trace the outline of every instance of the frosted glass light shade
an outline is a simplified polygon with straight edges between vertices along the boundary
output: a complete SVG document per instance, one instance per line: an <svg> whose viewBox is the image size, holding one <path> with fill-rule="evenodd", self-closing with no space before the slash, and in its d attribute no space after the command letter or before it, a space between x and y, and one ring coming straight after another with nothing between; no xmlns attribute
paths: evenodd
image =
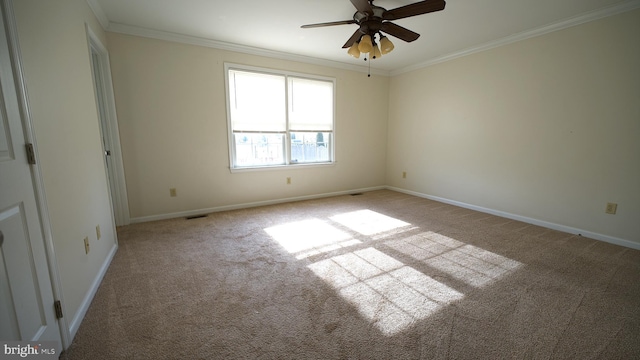
<svg viewBox="0 0 640 360"><path fill-rule="evenodd" d="M394 49L394 45L393 44L386 36L382 36L380 40L381 53L384 54L386 54L390 52Z"/></svg>
<svg viewBox="0 0 640 360"><path fill-rule="evenodd" d="M360 54L360 50L358 48L358 42L354 42L352 46L348 49L348 54L356 58L359 58Z"/></svg>
<svg viewBox="0 0 640 360"><path fill-rule="evenodd" d="M382 55L380 50L377 44L374 44L370 55L372 59L376 59L381 57Z"/></svg>
<svg viewBox="0 0 640 360"><path fill-rule="evenodd" d="M369 35L363 35L358 46L359 51L363 53L367 53L371 51L373 47L372 42L371 36Z"/></svg>

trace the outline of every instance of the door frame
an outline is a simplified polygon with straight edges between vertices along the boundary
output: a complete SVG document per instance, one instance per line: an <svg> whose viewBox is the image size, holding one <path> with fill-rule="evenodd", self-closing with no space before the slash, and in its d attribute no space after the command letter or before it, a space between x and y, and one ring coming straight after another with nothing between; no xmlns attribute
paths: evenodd
<svg viewBox="0 0 640 360"><path fill-rule="evenodd" d="M94 89L101 85L100 91L96 91L96 107L101 106L97 103L101 101L104 106L104 120L100 115L100 111L97 107L99 121L105 124L100 124L100 132L109 146L111 153L110 157L111 161L110 166L106 166L107 175L110 186L109 190L110 194L115 223L116 226L130 225L130 214L128 204L128 199L119 132L117 118L114 94L111 75L108 51L101 41L88 25L85 24L88 42L89 59L92 59L92 51L95 51L98 56L100 76L102 79L102 84L97 84L94 79ZM92 72L95 70L92 62L91 66ZM99 100L100 93L102 96Z"/></svg>
<svg viewBox="0 0 640 360"><path fill-rule="evenodd" d="M57 263L53 241L52 230L44 188L44 183L39 160L37 143L32 123L29 101L23 69L16 22L13 5L13 0L0 0L0 4L4 15L7 34L16 85L16 90L24 133L27 142L33 145L36 163L30 167L34 187L34 191L39 217L40 226L45 244L48 271L51 282L54 300L59 300L64 307L62 285ZM72 339L69 330L67 319L63 316L57 320L60 332L63 349L67 349L71 344Z"/></svg>

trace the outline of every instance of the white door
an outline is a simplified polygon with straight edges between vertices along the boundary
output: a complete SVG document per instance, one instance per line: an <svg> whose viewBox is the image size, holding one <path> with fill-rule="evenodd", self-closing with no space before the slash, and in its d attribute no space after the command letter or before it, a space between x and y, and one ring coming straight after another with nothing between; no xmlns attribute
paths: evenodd
<svg viewBox="0 0 640 360"><path fill-rule="evenodd" d="M115 180L114 182L113 168L111 156L111 142L109 138L109 133L107 125L105 97L103 93L104 85L102 76L103 72L101 66L100 56L95 48L92 45L90 48L92 65L92 69L94 80L94 89L96 93L96 101L98 112L98 116L100 124L100 133L101 133L105 164L107 172L107 179L109 186L112 203L114 205L118 199L113 197L116 192L114 188ZM114 219L119 219L120 215L116 212L117 207L111 206L114 210Z"/></svg>
<svg viewBox="0 0 640 360"><path fill-rule="evenodd" d="M41 341L56 341L58 354L62 349L60 332L55 314L53 293L41 225L35 195L33 180L25 148L25 139L21 117L5 24L4 14L0 14L0 110L0 340Z"/></svg>
<svg viewBox="0 0 640 360"><path fill-rule="evenodd" d="M111 74L109 68L108 51L88 26L87 31L90 44L91 63L94 81L94 87L104 153L112 208L116 226L130 225L127 195L120 146L111 79Z"/></svg>

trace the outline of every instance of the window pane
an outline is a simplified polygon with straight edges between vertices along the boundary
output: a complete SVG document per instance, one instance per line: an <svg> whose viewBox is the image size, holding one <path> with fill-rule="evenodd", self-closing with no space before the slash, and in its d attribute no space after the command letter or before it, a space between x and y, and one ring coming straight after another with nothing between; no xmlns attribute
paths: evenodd
<svg viewBox="0 0 640 360"><path fill-rule="evenodd" d="M333 149L335 90L335 80L327 78L290 74L284 71L262 69L237 65L225 64L226 76L228 120L230 136L230 165L232 169L302 164L307 163L332 163L334 158Z"/></svg>
<svg viewBox="0 0 640 360"><path fill-rule="evenodd" d="M289 80L289 126L291 130L304 130L329 131L333 130L333 82L290 77Z"/></svg>
<svg viewBox="0 0 640 360"><path fill-rule="evenodd" d="M329 162L331 159L331 142L332 132L291 132L291 163L298 163Z"/></svg>
<svg viewBox="0 0 640 360"><path fill-rule="evenodd" d="M234 133L236 167L279 165L285 164L284 153L284 134L271 134L249 133Z"/></svg>
<svg viewBox="0 0 640 360"><path fill-rule="evenodd" d="M285 83L285 76L275 75L229 70L229 94L231 123L234 131L286 131Z"/></svg>

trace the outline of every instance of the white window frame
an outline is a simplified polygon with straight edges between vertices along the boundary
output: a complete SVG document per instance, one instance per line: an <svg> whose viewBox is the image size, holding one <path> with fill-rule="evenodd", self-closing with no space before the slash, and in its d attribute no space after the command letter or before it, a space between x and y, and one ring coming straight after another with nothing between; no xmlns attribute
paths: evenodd
<svg viewBox="0 0 640 360"><path fill-rule="evenodd" d="M336 78L279 70L229 63L224 63L225 88L228 137L229 161L229 167L232 172L263 170L298 167L331 166L335 164L336 120ZM234 136L231 115L231 107L229 89L229 74L230 70L244 71L270 75L276 75L285 77L285 102L283 105L288 110L285 112L286 120L286 129L284 135L284 154L285 164L269 165L241 166L236 166L236 153ZM329 147L329 160L325 162L318 162L300 163L291 161L291 142L290 133L299 131L291 130L289 126L289 116L288 105L289 97L288 78L290 77L323 81L327 81L333 83L333 99L332 120L331 141Z"/></svg>

